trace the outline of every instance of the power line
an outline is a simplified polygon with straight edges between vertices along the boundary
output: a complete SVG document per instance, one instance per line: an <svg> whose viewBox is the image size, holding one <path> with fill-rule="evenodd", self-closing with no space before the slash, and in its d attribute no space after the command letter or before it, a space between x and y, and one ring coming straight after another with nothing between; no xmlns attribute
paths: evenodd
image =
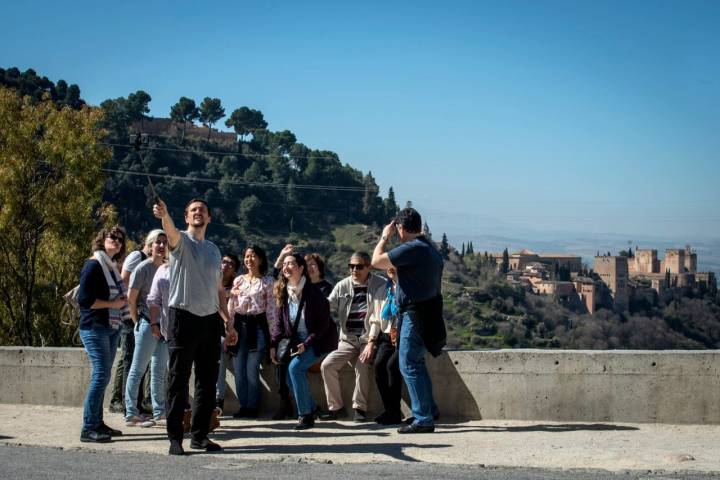
<svg viewBox="0 0 720 480"><path fill-rule="evenodd" d="M139 150L151 150L177 152L195 154L206 154L230 156L263 157L268 157L285 156L280 154L243 153L239 152L217 151L201 150L197 151L178 148L164 147L155 147L141 146ZM290 158L297 159L332 159L339 160L338 156L329 155L293 156ZM101 142L100 145L138 150L138 149L135 145L114 143Z"/></svg>
<svg viewBox="0 0 720 480"><path fill-rule="evenodd" d="M227 184L254 187L287 188L291 187L296 189L311 190L339 191L363 193L367 191L374 193L378 193L380 189L367 189L364 187L357 187L333 185L295 184L285 183L253 182L238 180L216 179L197 177L188 177L165 174L138 172L128 170L112 169L103 169L104 172L115 174L123 174L148 177L186 182L197 182L218 184L223 183Z"/></svg>

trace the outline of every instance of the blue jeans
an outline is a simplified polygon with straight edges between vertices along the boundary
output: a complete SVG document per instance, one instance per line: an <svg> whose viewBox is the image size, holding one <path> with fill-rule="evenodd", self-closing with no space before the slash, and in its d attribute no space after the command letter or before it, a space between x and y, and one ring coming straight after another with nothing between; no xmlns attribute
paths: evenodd
<svg viewBox="0 0 720 480"><path fill-rule="evenodd" d="M240 339L239 343L237 356L233 359L234 367L236 394L240 407L258 409L260 394L260 386L259 373L265 350L265 337L261 328L256 328L257 349L249 351L247 326L243 323L241 329L238 333Z"/></svg>
<svg viewBox="0 0 720 480"><path fill-rule="evenodd" d="M150 362L151 386L151 394L154 418L166 417L166 400L168 361L169 356L167 344L164 339L158 340L152 334L152 329L149 322L142 317L134 330L134 337L135 347L131 366L129 370L125 393L126 419L140 414L137 405L137 398L143 375Z"/></svg>
<svg viewBox="0 0 720 480"><path fill-rule="evenodd" d="M83 430L94 430L103 423L103 407L105 391L110 379L114 358L117 351L117 346L120 333L118 329L99 326L94 326L90 329L80 329L80 336L92 366L91 378L84 404L83 421Z"/></svg>
<svg viewBox="0 0 720 480"><path fill-rule="evenodd" d="M307 371L313 364L326 355L316 356L312 347L306 349L303 353L292 358L288 366L287 384L293 392L299 416L307 415L313 412L315 408L315 403L312 397L307 376Z"/></svg>
<svg viewBox="0 0 720 480"><path fill-rule="evenodd" d="M406 385L411 402L411 409L417 425L430 426L434 424L433 417L434 404L431 380L425 364L426 348L419 332L417 323L409 312L404 312L402 320L399 342L399 362L400 370Z"/></svg>
<svg viewBox="0 0 720 480"><path fill-rule="evenodd" d="M227 368L226 359L229 355L225 349L225 338L221 336L220 341L220 354L219 369L218 378L216 384L216 401L220 401L224 400L227 385L226 384L226 374Z"/></svg>

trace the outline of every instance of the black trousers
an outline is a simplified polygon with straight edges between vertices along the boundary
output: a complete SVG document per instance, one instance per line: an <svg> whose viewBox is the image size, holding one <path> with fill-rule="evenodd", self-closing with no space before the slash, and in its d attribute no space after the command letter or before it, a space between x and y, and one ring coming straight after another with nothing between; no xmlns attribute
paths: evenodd
<svg viewBox="0 0 720 480"><path fill-rule="evenodd" d="M399 367L399 357L397 349L392 345L389 335L382 333L378 336L377 350L373 364L376 382L385 410L389 414L401 414L400 404L401 400L401 394L402 378Z"/></svg>
<svg viewBox="0 0 720 480"><path fill-rule="evenodd" d="M223 332L221 317L217 313L207 316L197 316L185 310L170 308L168 322L169 372L167 431L169 439L183 440L183 418L189 395L189 381L193 364L195 368L195 385L191 431L191 436L199 441L207 436L210 418L215 405L216 384L219 370L220 346L218 339Z"/></svg>

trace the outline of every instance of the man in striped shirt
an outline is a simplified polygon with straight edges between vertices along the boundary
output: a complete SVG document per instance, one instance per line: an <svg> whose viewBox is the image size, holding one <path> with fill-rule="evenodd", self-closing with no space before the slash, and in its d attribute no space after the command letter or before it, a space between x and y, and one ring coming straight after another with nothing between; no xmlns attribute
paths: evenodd
<svg viewBox="0 0 720 480"><path fill-rule="evenodd" d="M331 310L336 313L340 331L338 348L327 356L321 364L321 368L329 411L319 417L324 420L332 420L344 417L348 414L345 409L338 374L345 364L351 363L355 369L356 377L353 399L353 419L357 422L367 421L367 409L368 395L371 382L371 368L374 352L374 345L380 331L379 314L385 295L385 279L371 273L370 256L365 252L356 252L351 256L348 266L351 275L338 282L328 298Z"/></svg>

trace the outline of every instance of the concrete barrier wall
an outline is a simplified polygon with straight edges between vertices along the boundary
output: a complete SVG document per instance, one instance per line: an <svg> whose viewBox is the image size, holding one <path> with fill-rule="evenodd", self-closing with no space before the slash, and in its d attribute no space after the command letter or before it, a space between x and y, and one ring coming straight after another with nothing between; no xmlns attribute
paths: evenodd
<svg viewBox="0 0 720 480"><path fill-rule="evenodd" d="M541 420L556 421L591 421L720 424L720 351L571 351L549 350L501 350L497 351L450 351L428 361L436 401L444 418ZM82 404L91 372L87 356L81 348L63 348L0 347L0 403L19 403L78 406ZM275 410L278 401L274 367L263 365L263 413ZM354 374L349 365L341 374L346 404L350 408ZM320 374L314 373L309 375L314 398L324 407L325 401ZM234 378L231 371L227 374L228 390L225 411L232 412L238 406L234 396ZM382 411L381 403L373 384L369 409L373 414ZM407 397L403 409L408 412Z"/></svg>

